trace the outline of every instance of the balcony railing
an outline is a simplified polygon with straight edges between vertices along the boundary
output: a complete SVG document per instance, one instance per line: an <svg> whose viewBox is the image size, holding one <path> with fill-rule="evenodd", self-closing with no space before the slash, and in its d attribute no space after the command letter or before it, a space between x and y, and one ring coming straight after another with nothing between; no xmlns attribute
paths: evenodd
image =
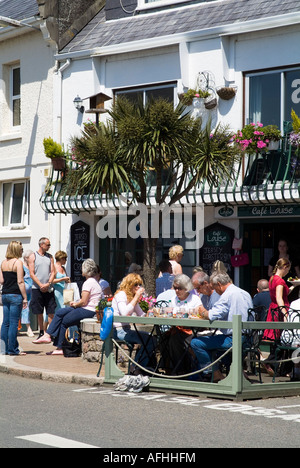
<svg viewBox="0 0 300 468"><path fill-rule="evenodd" d="M194 188L180 203L185 204L193 204L202 203L215 206L226 205L237 206L235 205L296 204L300 203L300 160L293 148L283 141L282 148L277 151L273 151L251 155L246 155L242 158L238 167L232 167L232 177L228 180L223 180L216 186L209 186L205 180ZM92 193L87 190L84 194L78 192L76 177L76 169L74 165L67 170L72 171L73 177L65 177L66 171L57 171L53 169L45 191L40 200L43 210L49 213L71 213L90 212L107 207L107 200L104 193ZM155 204L156 186L149 186L147 197L149 205ZM113 205L118 206L119 200L111 201ZM130 200L131 196L128 192L125 196Z"/></svg>

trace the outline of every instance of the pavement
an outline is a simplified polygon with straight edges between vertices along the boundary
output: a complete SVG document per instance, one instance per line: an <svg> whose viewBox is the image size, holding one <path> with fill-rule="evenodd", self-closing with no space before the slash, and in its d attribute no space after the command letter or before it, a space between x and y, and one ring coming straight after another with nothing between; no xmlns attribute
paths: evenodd
<svg viewBox="0 0 300 468"><path fill-rule="evenodd" d="M0 355L0 372L16 375L24 377L59 382L81 384L91 386L102 385L104 380L104 365L98 378L96 375L99 367L99 362L89 362L84 360L80 357L76 358L66 358L63 356L53 356L45 354L56 349L52 344L42 344L38 345L31 343L38 335L34 337L28 337L25 331L18 334L19 350L26 352L26 356L12 356Z"/></svg>

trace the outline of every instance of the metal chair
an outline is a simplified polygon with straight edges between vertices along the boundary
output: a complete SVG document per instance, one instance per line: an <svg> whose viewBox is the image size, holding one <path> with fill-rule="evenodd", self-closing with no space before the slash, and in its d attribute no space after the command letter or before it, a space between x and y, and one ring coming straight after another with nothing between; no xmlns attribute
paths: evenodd
<svg viewBox="0 0 300 468"><path fill-rule="evenodd" d="M275 348L274 357L275 362L274 365L274 371L273 382L275 382L275 379L278 375L278 371L281 365L280 358L285 355L289 358L293 352L293 351L297 350L300 344L300 330L295 329L291 330L282 330L279 337L276 337L274 344ZM284 314L284 310L286 310L286 316L289 323L293 322L296 323L300 323L300 311L289 308L280 307L271 310L272 318L273 321L278 321L277 319L280 314ZM292 362L292 364L292 370L294 367Z"/></svg>
<svg viewBox="0 0 300 468"><path fill-rule="evenodd" d="M119 346L124 345L126 345L128 349L129 353L129 356L132 357L132 354L134 350L134 344L128 342L124 340L120 340L116 339L115 341L117 342ZM99 368L97 373L97 377L99 377L103 365L103 361L104 357L106 340L104 341L103 342L102 351L101 351ZM115 355L116 363L118 360L118 348L115 344ZM128 375L130 372L130 368L131 362L129 359L128 364Z"/></svg>
<svg viewBox="0 0 300 468"><path fill-rule="evenodd" d="M262 383L261 374L261 355L260 346L263 338L264 330L252 329L254 330L248 330L249 333L246 334L246 340L245 344L243 348L243 352L247 356L248 362L248 368L255 376L257 371L256 363L258 363L259 382ZM248 309L248 321L266 321L267 310L265 306L258 306L253 308Z"/></svg>

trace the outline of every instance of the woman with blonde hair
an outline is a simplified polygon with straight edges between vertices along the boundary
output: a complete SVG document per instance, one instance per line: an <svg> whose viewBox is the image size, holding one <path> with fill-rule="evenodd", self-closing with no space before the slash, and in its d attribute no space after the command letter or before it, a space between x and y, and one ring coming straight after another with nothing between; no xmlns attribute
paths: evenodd
<svg viewBox="0 0 300 468"><path fill-rule="evenodd" d="M55 268L56 274L53 282L55 299L56 303L56 307L55 312L59 309L64 307L63 291L66 283L70 283L70 277L67 276L65 266L67 259L67 252L60 250L55 253L55 261L56 259Z"/></svg>
<svg viewBox="0 0 300 468"><path fill-rule="evenodd" d="M125 276L115 294L112 302L112 306L115 316L130 316L134 315L141 316L145 315L139 304L139 302L145 290L142 279L139 274L131 273ZM153 339L148 332L139 331L139 333L131 328L130 323L114 322L114 338L127 341L129 343L142 345L141 347L135 358L135 359L142 367L146 367L155 347ZM132 373L139 373L138 369L132 369ZM143 346L146 345L146 350Z"/></svg>
<svg viewBox="0 0 300 468"><path fill-rule="evenodd" d="M180 264L181 261L183 257L183 247L180 245L173 245L169 250L169 259L172 266L172 274L175 275L182 274L182 268Z"/></svg>
<svg viewBox="0 0 300 468"><path fill-rule="evenodd" d="M0 272L0 282L3 286L2 291L3 313L3 321L1 329L1 354L18 355L23 355L27 353L20 352L17 338L18 326L21 316L22 308L27 307L27 297L24 279L24 275L23 264L20 258L23 252L22 243L18 241L11 241L7 248L6 255L6 259L2 262Z"/></svg>

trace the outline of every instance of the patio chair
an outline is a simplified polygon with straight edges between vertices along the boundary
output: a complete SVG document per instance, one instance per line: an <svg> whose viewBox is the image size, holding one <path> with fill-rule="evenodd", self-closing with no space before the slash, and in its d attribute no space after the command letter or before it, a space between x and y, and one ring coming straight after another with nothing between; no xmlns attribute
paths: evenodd
<svg viewBox="0 0 300 468"><path fill-rule="evenodd" d="M257 367L258 367L259 380L262 384L261 373L261 353L260 346L263 338L264 330L262 329L252 329L247 331L246 338L246 342L243 348L243 352L247 358L248 363L246 368L255 375L257 375ZM267 313L266 307L262 306L257 306L248 310L248 322L259 321L265 321ZM257 362L258 366L256 366Z"/></svg>
<svg viewBox="0 0 300 468"><path fill-rule="evenodd" d="M283 330L279 337L277 337L274 344L275 346L274 360L276 361L274 365L274 372L273 381L274 383L277 376L278 376L278 372L281 366L280 358L284 357L289 358L295 350L297 350L300 345L300 329L294 329L292 330ZM290 323L300 323L300 311L289 308L287 311L287 321ZM278 314L282 313L282 307L280 307L271 310L272 316L273 321L277 321ZM292 360L291 363L291 370L293 371L294 368Z"/></svg>

